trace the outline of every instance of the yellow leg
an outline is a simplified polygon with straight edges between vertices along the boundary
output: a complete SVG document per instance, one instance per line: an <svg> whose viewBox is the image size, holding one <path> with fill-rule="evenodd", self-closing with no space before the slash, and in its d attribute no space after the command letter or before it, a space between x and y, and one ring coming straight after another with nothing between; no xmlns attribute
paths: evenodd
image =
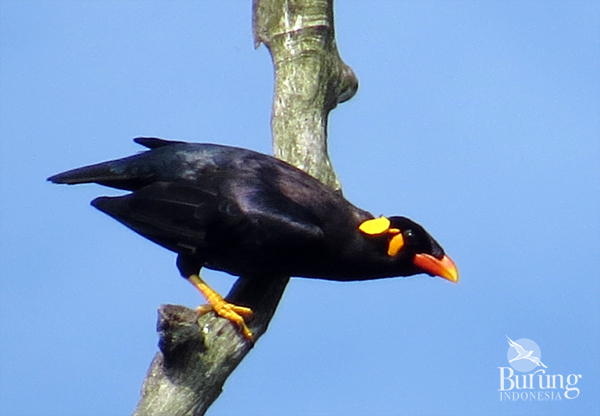
<svg viewBox="0 0 600 416"><path fill-rule="evenodd" d="M236 305L229 303L221 296L211 288L201 279L199 275L195 274L187 278L202 294L205 297L209 304L198 307L198 313L201 315L213 309L217 315L227 319L240 327L245 337L253 342L253 334L246 324L243 318L250 318L253 313L251 309L246 307Z"/></svg>

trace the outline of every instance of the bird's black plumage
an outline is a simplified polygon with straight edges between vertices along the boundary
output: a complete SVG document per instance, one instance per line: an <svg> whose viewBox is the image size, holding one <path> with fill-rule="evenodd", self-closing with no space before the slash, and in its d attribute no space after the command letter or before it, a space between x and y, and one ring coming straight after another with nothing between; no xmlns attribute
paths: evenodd
<svg viewBox="0 0 600 416"><path fill-rule="evenodd" d="M419 225L405 217L390 217L388 227L380 232L363 232L359 227L374 216L348 202L343 196L302 171L278 159L245 149L218 145L169 141L153 138L137 138L136 142L151 149L133 156L76 169L52 176L49 180L56 183L76 184L92 182L132 192L124 196L96 198L91 204L153 242L179 254L178 266L184 276L195 273L202 267L226 271L234 275L256 278L286 275L344 281L372 279L425 273L443 275L439 270L415 259L422 255L439 262L449 260L440 245ZM392 237L402 233L401 248L391 255L388 249ZM442 276L456 281L457 276L454 268L449 274L456 278Z"/></svg>

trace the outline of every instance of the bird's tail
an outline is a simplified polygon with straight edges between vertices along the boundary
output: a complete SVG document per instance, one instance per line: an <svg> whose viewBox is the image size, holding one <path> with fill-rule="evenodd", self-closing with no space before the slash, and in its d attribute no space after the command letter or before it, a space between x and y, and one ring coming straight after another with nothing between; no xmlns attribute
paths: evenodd
<svg viewBox="0 0 600 416"><path fill-rule="evenodd" d="M115 176L114 161L109 162L100 163L71 170L54 175L48 178L47 180L58 184L71 184L94 183L99 183L110 180L113 180Z"/></svg>
<svg viewBox="0 0 600 416"><path fill-rule="evenodd" d="M71 170L48 177L49 181L59 184L72 184L95 183L115 188L134 191L152 182L156 174L168 166L169 160L165 160L164 154L160 150L161 156L154 156L154 152L149 151L132 156L87 166ZM134 138L134 141L152 150L166 147L170 145L184 143L180 142L147 137ZM167 153L170 158L174 157L174 153Z"/></svg>
<svg viewBox="0 0 600 416"><path fill-rule="evenodd" d="M59 184L72 184L95 183L115 188L127 190L134 190L138 189L151 181L152 174L148 169L144 169L143 164L135 163L139 155L126 158L106 162L87 166L67 171L51 176L46 180Z"/></svg>

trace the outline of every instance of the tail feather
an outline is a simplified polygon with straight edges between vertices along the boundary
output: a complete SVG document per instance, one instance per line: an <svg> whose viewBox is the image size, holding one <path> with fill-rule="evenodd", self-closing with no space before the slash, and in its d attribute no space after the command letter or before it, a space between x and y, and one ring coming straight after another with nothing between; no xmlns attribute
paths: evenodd
<svg viewBox="0 0 600 416"><path fill-rule="evenodd" d="M82 167L64 172L51 176L46 180L58 184L72 184L94 183L119 189L128 190L136 190L145 185L153 181L154 175L151 169L147 168L142 164L132 163L136 156Z"/></svg>
<svg viewBox="0 0 600 416"><path fill-rule="evenodd" d="M135 190L149 183L153 178L151 162L150 164L144 163L140 155L136 155L120 159L96 164L71 170L51 176L47 180L54 183L61 184L72 184L95 183L120 189L129 190ZM151 149L155 149L174 144L179 144L184 142L172 141L149 137L141 137L134 139L135 142Z"/></svg>
<svg viewBox="0 0 600 416"><path fill-rule="evenodd" d="M114 174L108 163L101 163L71 170L54 175L48 178L48 181L58 184L76 184L96 182L113 178Z"/></svg>
<svg viewBox="0 0 600 416"><path fill-rule="evenodd" d="M139 137L134 139L134 143L135 142L150 149L154 149L174 144L181 144L186 143L182 141L178 141L168 140L152 137Z"/></svg>

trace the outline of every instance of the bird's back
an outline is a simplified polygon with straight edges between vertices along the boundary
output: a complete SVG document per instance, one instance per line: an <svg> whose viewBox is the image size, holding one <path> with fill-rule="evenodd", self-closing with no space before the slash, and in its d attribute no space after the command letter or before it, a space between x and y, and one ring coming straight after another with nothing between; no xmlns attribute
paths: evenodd
<svg viewBox="0 0 600 416"><path fill-rule="evenodd" d="M322 263L329 264L322 252L332 252L331 248L346 244L348 239L355 238L355 230L359 223L373 216L349 203L340 193L332 190L304 172L275 158L245 149L214 144L173 142L151 138L142 138L135 141L151 149L136 155L80 168L52 176L49 180L58 183L76 184L92 182L133 192L121 197L101 197L91 202L94 206L149 239L175 252L206 257L206 265L238 274L247 269L259 270L267 266L276 269L281 266L300 270L309 258L323 258Z"/></svg>

